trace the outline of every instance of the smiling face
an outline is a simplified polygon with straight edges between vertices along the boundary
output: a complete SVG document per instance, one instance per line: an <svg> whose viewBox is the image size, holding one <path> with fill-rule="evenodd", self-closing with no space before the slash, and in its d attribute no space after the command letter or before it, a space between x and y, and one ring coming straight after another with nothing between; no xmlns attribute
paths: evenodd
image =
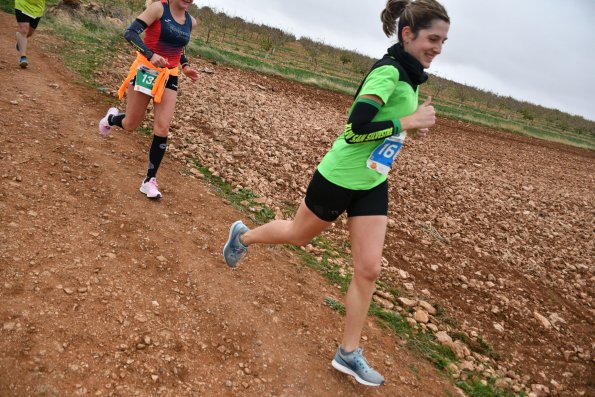
<svg viewBox="0 0 595 397"><path fill-rule="evenodd" d="M178 0L177 2L181 9L187 10L192 4L192 0Z"/></svg>
<svg viewBox="0 0 595 397"><path fill-rule="evenodd" d="M426 69L430 67L431 63L436 56L441 53L442 47L447 38L448 31L450 24L440 19L434 19L430 27L426 29L420 29L416 36L408 25L402 29L403 44L405 51L416 58Z"/></svg>

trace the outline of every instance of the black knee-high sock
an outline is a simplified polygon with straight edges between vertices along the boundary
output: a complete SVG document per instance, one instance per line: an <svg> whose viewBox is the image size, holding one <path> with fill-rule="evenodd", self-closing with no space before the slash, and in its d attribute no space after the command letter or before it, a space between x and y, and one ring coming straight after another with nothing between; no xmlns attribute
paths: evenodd
<svg viewBox="0 0 595 397"><path fill-rule="evenodd" d="M126 115L124 114L126 113L120 113L116 115L110 115L108 118L108 124L112 126L115 125L121 127L119 128L123 128L122 123L122 122Z"/></svg>
<svg viewBox="0 0 595 397"><path fill-rule="evenodd" d="M167 137L162 137L154 135L151 147L149 153L149 161L147 175L145 181L147 181L151 178L155 177L161 162L165 154L167 145Z"/></svg>

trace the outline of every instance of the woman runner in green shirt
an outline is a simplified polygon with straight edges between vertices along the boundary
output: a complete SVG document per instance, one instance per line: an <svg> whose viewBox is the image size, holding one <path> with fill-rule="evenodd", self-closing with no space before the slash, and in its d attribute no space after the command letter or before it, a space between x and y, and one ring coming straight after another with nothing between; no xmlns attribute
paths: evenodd
<svg viewBox="0 0 595 397"><path fill-rule="evenodd" d="M441 51L449 30L450 20L444 7L434 0L389 0L381 15L384 33L390 37L396 33L398 41L373 67L356 93L344 132L338 137L317 168L308 187L306 195L293 220L276 220L251 230L239 220L231 226L228 239L223 249L224 261L234 269L252 244L290 244L301 246L308 244L312 239L330 226L343 212L347 212L354 272L345 300L346 315L343 339L332 362L334 368L353 377L360 383L371 386L378 386L384 383L384 377L367 363L359 346L362 331L380 270L387 222L388 204L387 173L406 136L405 130L416 131L418 135L424 135L435 123L435 112L430 99L418 107L419 86L429 78L424 71Z"/></svg>

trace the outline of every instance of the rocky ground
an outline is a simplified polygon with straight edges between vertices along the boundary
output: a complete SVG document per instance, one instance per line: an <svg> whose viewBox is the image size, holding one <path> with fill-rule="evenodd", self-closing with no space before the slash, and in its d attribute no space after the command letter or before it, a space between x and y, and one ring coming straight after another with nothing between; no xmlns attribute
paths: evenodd
<svg viewBox="0 0 595 397"><path fill-rule="evenodd" d="M296 206L317 163L343 127L350 97L194 59L195 66L204 72L196 86L183 79L167 158L159 175L165 198L159 203L148 202L137 190L145 168L148 138L120 131L103 140L96 133L96 122L115 99L72 83L77 79L62 69L59 59L38 49L56 42L41 32L32 53L32 67L24 71L16 68L11 15L0 14L0 51L8 55L0 60L3 90L0 96L1 126L0 257L0 395L174 395L274 395L278 396L375 395L446 396L458 393L447 378L402 347L403 342L369 320L363 343L372 362L387 375L387 385L380 389L362 388L331 369L328 363L340 338L341 317L323 303L326 297L342 300L339 291L283 247L255 247L240 268L231 272L222 265L220 254L230 221L247 217L214 194L191 167L195 158L237 189L248 188L264 198L260 201L281 216ZM450 368L455 377L464 378L468 370L476 370L505 388L535 396L593 396L594 276L594 153L523 137L442 118L426 140L408 140L390 179L391 208L382 282L375 300L386 309L400 312L454 349L461 363ZM133 57L124 52L96 77L113 94ZM324 236L336 243L336 252L348 252L344 217ZM333 259L345 274L351 271L347 255ZM318 255L317 246L304 248Z"/></svg>

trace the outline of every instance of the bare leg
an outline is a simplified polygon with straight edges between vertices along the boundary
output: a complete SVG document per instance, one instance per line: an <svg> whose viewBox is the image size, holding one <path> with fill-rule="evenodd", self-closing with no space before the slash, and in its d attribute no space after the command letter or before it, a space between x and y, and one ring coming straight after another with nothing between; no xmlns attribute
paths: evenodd
<svg viewBox="0 0 595 397"><path fill-rule="evenodd" d="M19 49L21 56L26 56L27 52L28 39L32 34L33 29L31 28L29 23L25 22L18 22L18 30L16 34L16 38Z"/></svg>
<svg viewBox="0 0 595 397"><path fill-rule="evenodd" d="M122 122L123 128L128 131L133 131L140 125L144 118L147 107L151 99L150 96L134 90L134 88L131 84L127 89L127 98L126 115Z"/></svg>
<svg viewBox="0 0 595 397"><path fill-rule="evenodd" d="M349 218L348 224L350 233L354 268L354 275L348 290L345 301L346 309L345 329L342 344L344 350L348 352L355 350L359 345L362 330L366 319L373 293L375 289L375 282L380 273L382 253L386 231L387 216L359 216Z"/></svg>
<svg viewBox="0 0 595 397"><path fill-rule="evenodd" d="M248 245L256 243L275 244L281 244L286 243L298 246L302 246L307 244L315 237L330 226L331 222L324 221L319 218L305 205L303 200L293 220L275 220L266 224L251 230L242 235L241 239L244 244Z"/></svg>
<svg viewBox="0 0 595 397"><path fill-rule="evenodd" d="M155 135L162 137L167 137L169 129L174 112L177 99L177 91L170 89L165 89L160 103L154 105L154 116L153 131Z"/></svg>

